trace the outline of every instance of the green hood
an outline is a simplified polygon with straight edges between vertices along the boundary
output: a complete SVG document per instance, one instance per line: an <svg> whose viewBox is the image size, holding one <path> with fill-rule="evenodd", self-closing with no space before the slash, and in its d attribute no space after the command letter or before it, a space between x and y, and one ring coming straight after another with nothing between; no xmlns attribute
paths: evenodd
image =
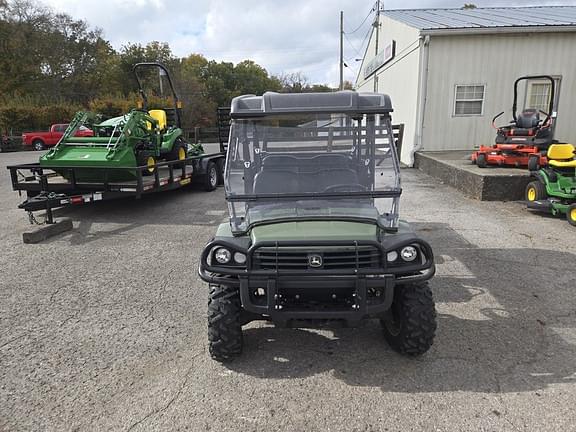
<svg viewBox="0 0 576 432"><path fill-rule="evenodd" d="M377 227L375 224L341 221L304 221L302 222L295 222L273 223L252 228L251 233L252 245L256 242L266 241L307 240L315 241L330 240L377 240Z"/></svg>

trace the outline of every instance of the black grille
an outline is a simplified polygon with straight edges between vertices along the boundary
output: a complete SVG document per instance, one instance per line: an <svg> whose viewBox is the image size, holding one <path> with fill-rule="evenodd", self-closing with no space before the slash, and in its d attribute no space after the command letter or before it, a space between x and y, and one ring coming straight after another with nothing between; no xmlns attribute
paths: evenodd
<svg viewBox="0 0 576 432"><path fill-rule="evenodd" d="M254 251L252 265L255 270L324 270L347 269L359 269L380 268L381 256L378 248L371 246L360 246L357 250L353 247L349 248L341 248L330 250L321 250L317 249L311 250L294 249L281 247L277 249L273 247L260 248ZM322 262L321 266L315 267L310 265L310 257L320 257Z"/></svg>

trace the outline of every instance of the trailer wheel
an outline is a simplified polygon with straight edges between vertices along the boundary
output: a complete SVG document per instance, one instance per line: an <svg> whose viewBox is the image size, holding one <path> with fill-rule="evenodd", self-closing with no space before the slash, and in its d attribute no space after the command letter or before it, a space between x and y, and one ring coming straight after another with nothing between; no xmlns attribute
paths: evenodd
<svg viewBox="0 0 576 432"><path fill-rule="evenodd" d="M487 165L487 159L485 154L484 153L480 153L477 157L476 163L479 168L485 168Z"/></svg>
<svg viewBox="0 0 576 432"><path fill-rule="evenodd" d="M402 285L398 285L395 289L392 306L381 321L385 338L393 349L402 354L413 356L424 354L432 346L437 326L435 306L429 285L425 282Z"/></svg>
<svg viewBox="0 0 576 432"><path fill-rule="evenodd" d="M240 355L242 351L243 343L242 329L240 321L241 309L241 305L239 293L237 289L233 287L217 285L210 285L209 299L208 304L208 328L209 350L211 356L215 361L224 362L232 360Z"/></svg>
<svg viewBox="0 0 576 432"><path fill-rule="evenodd" d="M32 144L33 149L37 151L41 151L45 149L45 145L43 141L39 139L37 139L33 141Z"/></svg>
<svg viewBox="0 0 576 432"><path fill-rule="evenodd" d="M537 201L542 200L547 198L547 194L545 185L539 181L532 181L526 186L525 193L525 199L528 201Z"/></svg>
<svg viewBox="0 0 576 432"><path fill-rule="evenodd" d="M218 171L217 167L215 163L209 160L206 167L206 171L204 175L204 189L209 192L215 190L218 184Z"/></svg>
<svg viewBox="0 0 576 432"><path fill-rule="evenodd" d="M571 204L568 208L566 215L568 221L572 226L576 226L576 204Z"/></svg>

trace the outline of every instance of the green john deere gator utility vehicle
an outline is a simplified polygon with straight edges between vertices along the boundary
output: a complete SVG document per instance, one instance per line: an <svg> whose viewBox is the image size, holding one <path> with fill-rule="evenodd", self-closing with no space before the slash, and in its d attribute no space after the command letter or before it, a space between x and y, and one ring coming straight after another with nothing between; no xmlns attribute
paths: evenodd
<svg viewBox="0 0 576 432"><path fill-rule="evenodd" d="M568 221L571 225L576 226L576 152L575 147L571 144L553 144L548 148L547 156L549 165L531 173L536 179L528 184L525 191L525 195L527 203L529 209L544 211L556 216L565 214Z"/></svg>
<svg viewBox="0 0 576 432"><path fill-rule="evenodd" d="M432 250L429 244L412 232L407 224L399 220L398 208L401 192L398 159L391 126L392 103L387 95L345 91L333 93L292 94L266 93L262 96L241 96L233 100L230 113L232 120L224 180L230 216L229 223L220 225L213 240L208 243L201 256L199 274L209 285L208 332L211 357L224 362L240 355L242 348L242 326L253 320L269 320L280 326L303 327L331 324L338 320L352 326L367 318L380 319L386 339L395 350L408 355L424 354L432 344L436 328L435 306L427 280L433 276L435 269Z"/></svg>
<svg viewBox="0 0 576 432"><path fill-rule="evenodd" d="M106 181L121 181L136 177L136 170L126 170L126 168L147 166L146 174L153 175L158 160L185 160L189 153L194 156L203 152L201 146L189 146L183 141L181 125L181 104L174 88L172 80L167 69L159 63L138 63L133 69L142 99L142 107L134 109L128 113L121 116L102 121L98 114L87 112L78 112L57 145L40 158L40 165L44 168L50 168L66 177L70 175L70 171L64 168L86 166L85 170L77 171L75 180L86 181L102 181L102 170L89 169L98 167L117 168L111 176L108 172ZM147 69L158 70L160 80L164 76L172 92L173 108L148 110L148 99L143 87L143 80L141 74ZM75 132L81 127L86 127L93 131L93 137L74 137Z"/></svg>

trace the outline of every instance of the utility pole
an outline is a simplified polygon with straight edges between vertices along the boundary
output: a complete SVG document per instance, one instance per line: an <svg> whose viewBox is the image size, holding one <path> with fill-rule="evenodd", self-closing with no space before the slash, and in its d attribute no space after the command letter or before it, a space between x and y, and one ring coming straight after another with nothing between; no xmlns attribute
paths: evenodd
<svg viewBox="0 0 576 432"><path fill-rule="evenodd" d="M340 73L340 80L339 89L343 91L344 85L344 72L343 74L344 64L343 44L344 30L343 23L344 19L344 15L343 11L340 11L340 63L339 67Z"/></svg>
<svg viewBox="0 0 576 432"><path fill-rule="evenodd" d="M376 5L376 12L374 25L375 27L375 57L378 55L379 43L380 16L380 0L377 0ZM376 72L373 79L374 81L374 92L378 92L378 77Z"/></svg>
<svg viewBox="0 0 576 432"><path fill-rule="evenodd" d="M379 54L378 53L379 43L379 38L380 18L379 20L380 14L380 0L377 0L376 5L376 12L375 21L374 25L376 29L375 34L375 55Z"/></svg>

